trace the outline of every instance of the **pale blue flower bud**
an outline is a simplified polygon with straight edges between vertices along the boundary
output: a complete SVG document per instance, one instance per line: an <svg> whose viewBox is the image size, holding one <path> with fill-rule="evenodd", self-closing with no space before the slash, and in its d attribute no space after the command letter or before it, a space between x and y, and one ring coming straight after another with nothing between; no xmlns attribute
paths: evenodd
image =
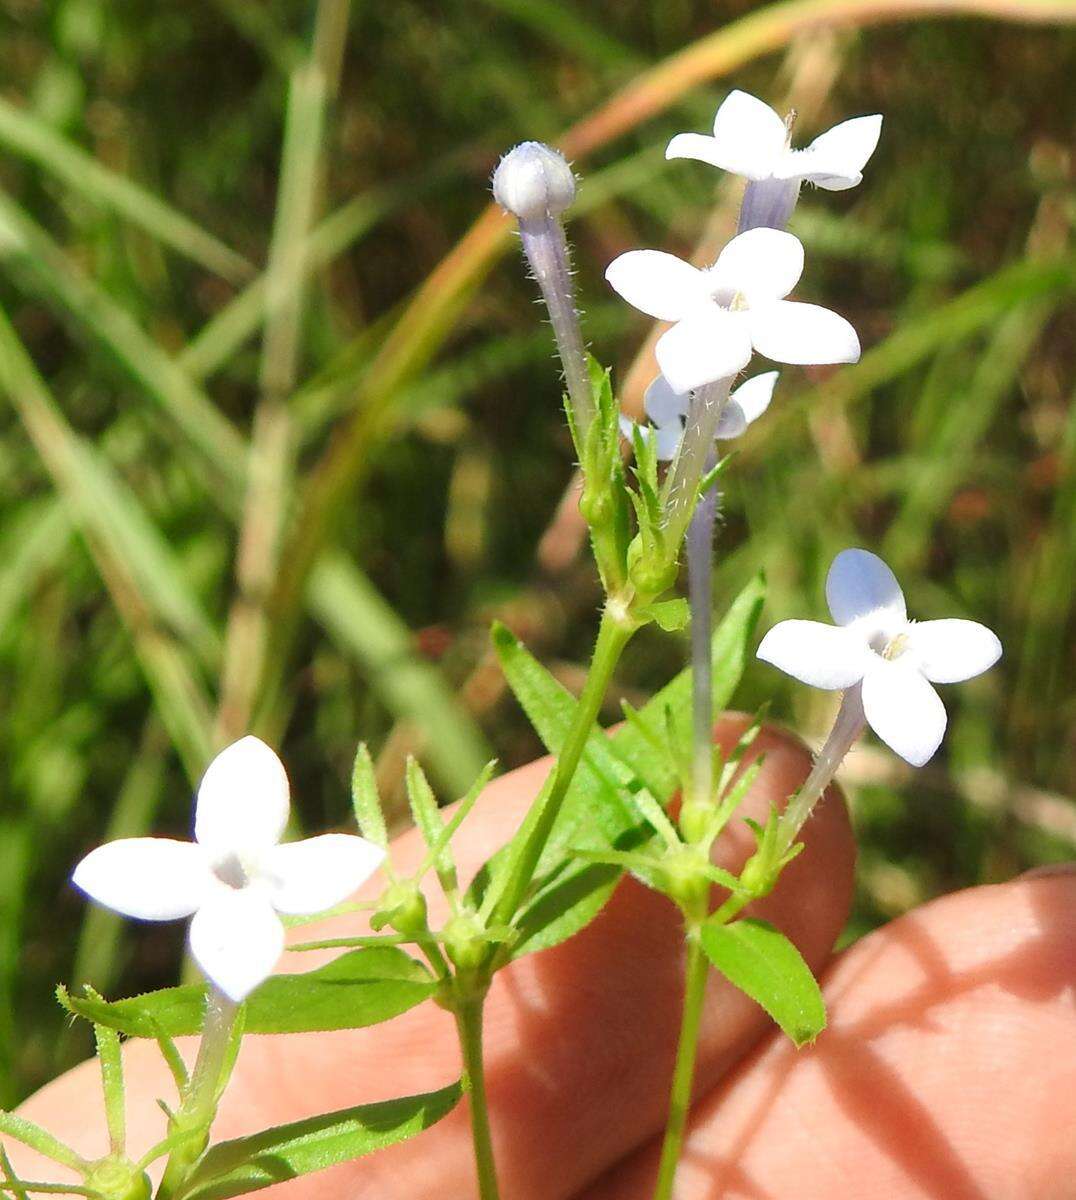
<svg viewBox="0 0 1076 1200"><path fill-rule="evenodd" d="M528 141L517 146L502 158L493 175L492 190L498 204L521 221L525 221L558 216L574 201L576 186L571 167L560 153L543 143Z"/></svg>

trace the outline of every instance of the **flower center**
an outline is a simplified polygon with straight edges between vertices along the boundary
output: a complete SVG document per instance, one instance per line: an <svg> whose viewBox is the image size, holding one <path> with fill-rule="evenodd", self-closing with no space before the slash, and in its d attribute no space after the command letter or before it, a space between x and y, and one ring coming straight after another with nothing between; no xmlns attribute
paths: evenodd
<svg viewBox="0 0 1076 1200"><path fill-rule="evenodd" d="M903 655L908 648L908 635L904 631L892 636L886 631L878 631L869 638L870 648L881 657L887 661L893 661Z"/></svg>
<svg viewBox="0 0 1076 1200"><path fill-rule="evenodd" d="M232 853L213 864L213 872L220 881L232 889L239 890L246 887L250 882L250 875L245 865L237 854Z"/></svg>

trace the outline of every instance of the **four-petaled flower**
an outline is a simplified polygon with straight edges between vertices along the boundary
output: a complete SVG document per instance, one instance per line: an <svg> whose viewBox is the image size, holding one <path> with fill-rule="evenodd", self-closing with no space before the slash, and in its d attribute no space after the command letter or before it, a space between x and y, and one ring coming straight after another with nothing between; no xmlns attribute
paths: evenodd
<svg viewBox="0 0 1076 1200"><path fill-rule="evenodd" d="M715 117L713 136L687 133L673 137L667 147L666 158L688 158L703 161L754 181L775 180L798 181L804 180L830 190L844 190L855 186L862 180L862 170L877 146L882 126L882 115L863 116L842 122L814 140L806 149L792 150L787 125L770 106L749 94L735 89L721 105Z"/></svg>
<svg viewBox="0 0 1076 1200"><path fill-rule="evenodd" d="M882 740L913 766L921 766L930 759L942 741L947 721L945 708L931 684L961 682L988 670L1003 653L999 638L985 626L968 620L946 619L918 623L908 620L903 593L891 570L880 558L864 550L849 548L836 556L826 580L827 601L836 626L801 620L783 621L770 630L759 645L758 657L811 686L834 690L860 686L864 718Z"/></svg>
<svg viewBox="0 0 1076 1200"><path fill-rule="evenodd" d="M737 236L727 244L712 267L701 270L668 253L650 250L631 251L618 256L607 268L606 277L611 286L632 305L653 317L677 323L658 340L655 352L662 372L675 392L682 393L714 381L738 374L748 363L753 349L778 362L793 364L819 364L857 361L860 351L858 337L847 320L820 306L785 300L800 278L804 262L803 246L793 234L760 227Z"/></svg>
<svg viewBox="0 0 1076 1200"><path fill-rule="evenodd" d="M76 868L72 881L92 899L127 916L154 921L192 917L189 934L190 952L209 980L236 1003L270 975L284 948L284 929L278 914L312 914L341 903L374 873L385 857L384 849L356 835L331 834L279 845L289 814L289 784L282 762L267 745L250 735L222 751L209 765L199 787L195 809L193 842L151 837L120 839L93 850Z"/></svg>
<svg viewBox="0 0 1076 1200"><path fill-rule="evenodd" d="M620 430L628 442L632 441L635 429L639 428L644 438L652 439L657 460L665 462L675 457L682 439L691 399L690 393L676 393L663 375L659 375L652 382L644 395L644 411L652 424L638 424L626 416L620 415ZM750 424L765 412L770 402L780 372L772 371L752 377L733 392L721 413L715 435L717 439L725 440L739 437Z"/></svg>

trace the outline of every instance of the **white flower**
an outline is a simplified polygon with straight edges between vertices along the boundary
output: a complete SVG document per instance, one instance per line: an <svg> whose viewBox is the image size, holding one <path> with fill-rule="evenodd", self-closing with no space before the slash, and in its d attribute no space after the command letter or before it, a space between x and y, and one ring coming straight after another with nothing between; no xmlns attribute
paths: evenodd
<svg viewBox="0 0 1076 1200"><path fill-rule="evenodd" d="M670 254L651 250L631 251L617 257L606 270L607 281L630 304L655 318L676 322L657 342L656 355L662 372L675 392L682 393L724 377L734 376L747 365L753 349L776 361L793 364L819 364L857 361L861 351L854 328L839 315L815 305L785 300L800 278L804 261L803 247L794 234L758 227L731 239L710 269L699 269Z"/></svg>
<svg viewBox="0 0 1076 1200"><path fill-rule="evenodd" d="M666 159L687 158L700 160L755 181L771 179L794 181L804 180L830 190L844 190L857 185L862 180L862 170L876 148L881 130L881 115L864 116L842 122L817 138L804 150L793 150L789 144L789 131L781 117L768 105L747 93L737 90L730 93L717 111L712 137L692 133L680 134L671 139L666 151Z"/></svg>
<svg viewBox="0 0 1076 1200"><path fill-rule="evenodd" d="M670 461L676 456L683 434L690 405L691 393L676 393L663 375L652 381L644 396L644 408L651 425L638 425L644 437L653 439L657 460ZM721 413L715 435L720 440L732 439L741 435L749 425L765 412L770 402L780 372L773 371L754 376L733 392ZM626 416L620 415L621 434L631 442L637 424Z"/></svg>
<svg viewBox="0 0 1076 1200"><path fill-rule="evenodd" d="M879 737L911 765L922 766L939 747L946 727L946 711L931 683L951 683L970 679L991 667L1001 657L1002 646L994 633L981 624L956 618L915 623L907 618L904 596L893 573L879 557L858 548L840 552L831 566L826 583L827 602L837 626L802 620L783 621L766 633L757 656L807 684L824 689L845 689L861 684L864 717Z"/></svg>
<svg viewBox="0 0 1076 1200"><path fill-rule="evenodd" d="M222 751L210 764L199 786L195 809L193 842L151 837L121 839L95 849L78 864L72 882L93 899L126 916L155 921L192 917L189 935L191 953L208 979L237 1003L270 975L284 948L284 929L278 914L318 913L344 900L374 873L386 855L383 849L355 835L330 834L278 845L289 816L289 784L283 765L275 753L256 737L247 736Z"/></svg>

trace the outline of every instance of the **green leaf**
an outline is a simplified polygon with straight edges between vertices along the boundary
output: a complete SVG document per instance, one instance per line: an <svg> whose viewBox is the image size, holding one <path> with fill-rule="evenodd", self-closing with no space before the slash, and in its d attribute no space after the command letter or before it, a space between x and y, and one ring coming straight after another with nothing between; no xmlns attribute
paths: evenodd
<svg viewBox="0 0 1076 1200"><path fill-rule="evenodd" d="M431 1127L453 1109L463 1094L459 1082L432 1093L359 1106L276 1127L254 1135L223 1142L210 1148L192 1173L176 1200L224 1200L327 1168L408 1139Z"/></svg>
<svg viewBox="0 0 1076 1200"><path fill-rule="evenodd" d="M388 1020L414 1007L433 994L436 985L424 967L397 947L370 947L344 954L318 970L303 974L277 975L264 982L246 1002L245 1032L258 1034L304 1032L364 1027ZM197 984L180 986L112 1002L58 991L60 1002L72 1013L131 1036L153 1038L194 1034L201 1030L205 1005L205 986Z"/></svg>
<svg viewBox="0 0 1076 1200"><path fill-rule="evenodd" d="M406 789L413 818L429 850L440 847L434 855L434 866L439 878L448 891L455 891L457 887L454 868L448 847L441 844L444 826L436 798L426 776L416 759L410 756L407 760L405 778Z"/></svg>
<svg viewBox="0 0 1076 1200"><path fill-rule="evenodd" d="M388 847L388 838L372 759L365 743L361 743L358 748L353 766L351 786L353 807L358 827L365 838L384 848Z"/></svg>
<svg viewBox="0 0 1076 1200"><path fill-rule="evenodd" d="M519 937L512 951L515 956L556 945L584 927L604 906L619 880L619 872L609 864L570 860L574 849L631 851L639 848L649 836L636 798L645 786L660 805L672 798L680 780L670 754L660 752L646 732L669 722L676 728L690 729L691 689L690 673L684 670L623 727L609 737L597 728L591 735L538 870L546 875L518 923ZM576 700L504 626L496 625L491 634L507 681L547 748L557 754L574 717ZM741 592L713 635L714 708L725 708L739 682L762 604L765 584L759 575ZM496 856L478 878L481 888L497 870L502 859Z"/></svg>
<svg viewBox="0 0 1076 1200"><path fill-rule="evenodd" d="M818 984L796 946L770 923L751 918L743 918L727 925L708 922L703 925L701 939L703 948L711 963L733 984L757 1002L799 1047L813 1041L826 1025L825 1004Z"/></svg>

